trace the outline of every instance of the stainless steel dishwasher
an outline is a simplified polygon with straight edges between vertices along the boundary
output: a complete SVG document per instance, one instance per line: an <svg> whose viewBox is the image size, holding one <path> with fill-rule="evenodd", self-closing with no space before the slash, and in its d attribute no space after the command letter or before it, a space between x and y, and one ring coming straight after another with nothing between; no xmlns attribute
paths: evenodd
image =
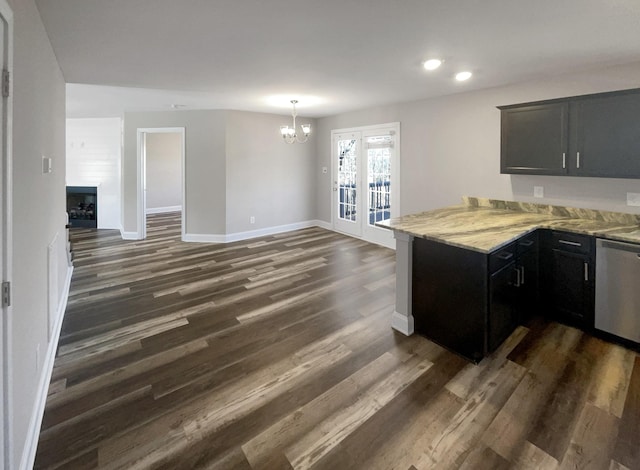
<svg viewBox="0 0 640 470"><path fill-rule="evenodd" d="M595 328L635 342L640 342L640 245L598 239L596 246L596 271Z"/></svg>

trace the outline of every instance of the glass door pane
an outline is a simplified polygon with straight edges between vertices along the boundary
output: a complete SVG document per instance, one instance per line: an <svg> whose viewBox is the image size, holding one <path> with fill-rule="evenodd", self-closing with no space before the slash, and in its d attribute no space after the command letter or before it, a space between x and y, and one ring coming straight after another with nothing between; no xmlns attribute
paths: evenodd
<svg viewBox="0 0 640 470"><path fill-rule="evenodd" d="M358 140L354 139L338 140L338 214L339 219L353 222L357 222L357 150Z"/></svg>
<svg viewBox="0 0 640 470"><path fill-rule="evenodd" d="M371 225L384 220L390 219L391 215L391 181L392 143L391 136L388 135L384 136L375 136L366 138L367 150L367 166L368 218L367 223Z"/></svg>

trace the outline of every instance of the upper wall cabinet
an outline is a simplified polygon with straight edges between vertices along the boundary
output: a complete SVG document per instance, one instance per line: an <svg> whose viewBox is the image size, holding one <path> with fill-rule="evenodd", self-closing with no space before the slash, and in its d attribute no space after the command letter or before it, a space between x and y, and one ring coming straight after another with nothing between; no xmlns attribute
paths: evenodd
<svg viewBox="0 0 640 470"><path fill-rule="evenodd" d="M619 92L607 93L500 107L502 115L501 130L501 173L518 174L559 175L622 178L640 178L640 90L628 90Z"/></svg>

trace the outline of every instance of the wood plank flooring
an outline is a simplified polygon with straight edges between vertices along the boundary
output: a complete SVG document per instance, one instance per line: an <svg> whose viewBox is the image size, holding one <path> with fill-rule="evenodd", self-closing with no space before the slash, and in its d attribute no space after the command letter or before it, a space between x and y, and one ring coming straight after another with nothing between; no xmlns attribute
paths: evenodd
<svg viewBox="0 0 640 470"><path fill-rule="evenodd" d="M405 337L389 327L395 296L395 252L316 227L227 245L181 243L178 213L150 216L147 241L121 241L118 231L74 229L75 269L38 446L35 468L92 469L156 468L165 469L504 469L640 469L640 358L635 352L603 341L566 326L538 319L516 331L494 354L475 366L419 336Z"/></svg>

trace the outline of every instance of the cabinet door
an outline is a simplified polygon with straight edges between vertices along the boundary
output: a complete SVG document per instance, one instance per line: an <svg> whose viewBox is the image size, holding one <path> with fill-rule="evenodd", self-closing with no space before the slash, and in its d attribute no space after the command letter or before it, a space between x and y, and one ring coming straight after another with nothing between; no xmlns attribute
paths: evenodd
<svg viewBox="0 0 640 470"><path fill-rule="evenodd" d="M566 164L566 155L568 143L568 102L531 105L502 109L501 132L501 173L518 174L538 174L563 175L567 173Z"/></svg>
<svg viewBox="0 0 640 470"><path fill-rule="evenodd" d="M552 251L551 296L551 305L560 320L588 329L593 327L593 267L588 256L572 252L555 249Z"/></svg>
<svg viewBox="0 0 640 470"><path fill-rule="evenodd" d="M513 331L517 325L516 310L516 296L517 292L514 282L516 270L515 269L515 262L511 262L496 272L491 275L490 279L488 327L488 352L494 351Z"/></svg>
<svg viewBox="0 0 640 470"><path fill-rule="evenodd" d="M640 178L640 92L576 99L571 105L572 138L569 162L571 174L582 176L632 178Z"/></svg>
<svg viewBox="0 0 640 470"><path fill-rule="evenodd" d="M520 283L518 303L520 318L520 322L525 322L538 313L539 305L539 279L538 256L537 250L530 250L519 256L518 263L518 269L520 269Z"/></svg>

